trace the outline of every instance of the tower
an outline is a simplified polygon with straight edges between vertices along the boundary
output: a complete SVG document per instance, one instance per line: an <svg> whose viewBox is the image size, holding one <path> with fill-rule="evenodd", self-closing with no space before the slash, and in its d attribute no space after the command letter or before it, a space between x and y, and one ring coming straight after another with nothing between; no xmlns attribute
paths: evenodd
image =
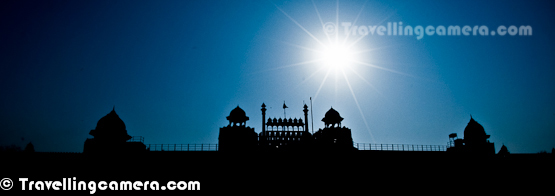
<svg viewBox="0 0 555 196"><path fill-rule="evenodd" d="M267 109L266 110L266 105L263 103L261 107L263 108L261 108L262 114L262 135L265 135L266 126L265 121L265 116Z"/></svg>
<svg viewBox="0 0 555 196"><path fill-rule="evenodd" d="M495 154L494 143L489 143L488 139L491 135L487 135L485 131L483 126L476 121L471 116L470 120L464 130L464 139L454 139L454 146L450 146L446 151L453 152L465 153L473 155L491 155Z"/></svg>
<svg viewBox="0 0 555 196"><path fill-rule="evenodd" d="M238 106L232 110L226 118L229 122L228 126L220 128L219 138L219 151L254 151L257 147L257 135L253 128L246 126L246 121L250 120L246 115L245 111Z"/></svg>
<svg viewBox="0 0 555 196"><path fill-rule="evenodd" d="M475 121L472 117L464 130L464 146L465 150L464 151L475 154L495 154L494 144L489 142L488 138L491 136L487 135L482 125Z"/></svg>
<svg viewBox="0 0 555 196"><path fill-rule="evenodd" d="M303 109L305 121L304 131L307 133L308 133L308 110L309 112L308 107L306 104L302 107L305 109Z"/></svg>
<svg viewBox="0 0 555 196"><path fill-rule="evenodd" d="M316 147L320 150L354 150L352 137L350 129L345 127L341 127L341 121L344 119L335 109L331 108L326 113L322 121L324 122L325 128L318 131L314 134L314 140Z"/></svg>
<svg viewBox="0 0 555 196"><path fill-rule="evenodd" d="M231 111L229 116L228 116L225 118L229 121L229 125L227 126L238 126L245 127L246 125L246 121L250 120L249 119L249 117L247 117L245 112L238 106L236 108Z"/></svg>

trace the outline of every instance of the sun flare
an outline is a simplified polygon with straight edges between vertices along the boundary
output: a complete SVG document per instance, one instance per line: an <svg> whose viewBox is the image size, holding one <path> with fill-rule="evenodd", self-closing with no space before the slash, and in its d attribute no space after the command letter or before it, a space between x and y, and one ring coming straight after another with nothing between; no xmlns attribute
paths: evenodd
<svg viewBox="0 0 555 196"><path fill-rule="evenodd" d="M325 37L317 37L282 9L275 4L273 5L310 37L315 41L316 47L309 47L291 43L288 44L305 50L311 53L312 57L308 60L279 67L277 69L312 64L318 67L315 71L302 82L298 85L304 84L307 81L320 73L324 73L323 78L320 84L311 100L316 100L320 92L323 88L330 75L335 75L335 87L337 95L338 83L338 78L344 78L346 86L350 92L373 143L374 141L373 135L365 116L356 96L355 90L352 85L354 79L359 78L371 87L378 93L381 94L364 76L358 73L362 71L360 68L370 68L377 69L393 73L410 76L410 75L391 69L370 63L368 58L372 55L367 53L376 49L368 49L369 46L361 46L367 49L361 50L360 42L365 36L349 38L350 33L341 38L338 30L339 18L339 1L336 2L335 23L332 22L324 23L316 5L313 0L313 6L324 31ZM361 7L358 16L354 19L355 24L364 8L366 3ZM331 32L329 27L333 27Z"/></svg>
<svg viewBox="0 0 555 196"><path fill-rule="evenodd" d="M351 64L356 61L355 52L351 49L340 44L331 44L326 46L320 51L318 53L318 59L321 59L322 65L334 70L341 69L347 67Z"/></svg>

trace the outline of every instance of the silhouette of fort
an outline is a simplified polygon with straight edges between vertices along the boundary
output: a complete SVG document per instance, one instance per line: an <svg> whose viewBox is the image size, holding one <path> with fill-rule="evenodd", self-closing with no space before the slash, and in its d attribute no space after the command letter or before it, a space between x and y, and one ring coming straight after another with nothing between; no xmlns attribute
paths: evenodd
<svg viewBox="0 0 555 196"><path fill-rule="evenodd" d="M295 151L334 150L339 150L343 151L354 150L351 134L351 130L345 127L341 127L341 122L343 119L337 111L331 107L322 120L325 124L325 128L319 130L313 135L309 132L308 125L308 106L304 104L304 122L302 118L268 118L266 122L266 105L263 103L261 107L262 115L262 131L257 135L253 128L246 127L246 121L250 119L243 110L238 106L232 110L227 118L229 125L225 127L220 128L219 143L219 151L260 151L264 152L271 151Z"/></svg>
<svg viewBox="0 0 555 196"><path fill-rule="evenodd" d="M218 144L177 144L145 145L143 137L138 136L133 137L128 134L124 123L116 113L115 109L99 120L95 129L88 132L93 138L86 139L83 152L85 154L144 153L204 151L217 151L221 153L255 153L260 154L276 152L299 153L326 153L330 152L355 153L376 156L390 156L390 155L427 157L431 158L440 157L509 157L510 153L504 144L496 156L494 144L488 140L489 136L481 125L471 116L469 121L463 132L465 138L458 138L456 133L449 134L449 141L447 145L415 145L393 144L366 144L354 143L351 133L351 129L341 124L344 118L333 107L329 109L321 120L325 126L314 133L309 132L308 106L305 104L302 109L304 115L300 117L266 117L266 106L263 102L261 106L262 123L262 129L258 134L254 128L245 125L249 119L244 110L238 106L232 110L226 118L229 123L225 126L221 127L219 131ZM284 102L284 112L286 107Z"/></svg>
<svg viewBox="0 0 555 196"><path fill-rule="evenodd" d="M303 117L286 118L266 117L266 105L262 104L261 110L262 120L262 130L258 133L245 123L250 119L241 107L234 108L226 118L230 122L219 129L218 144L200 145L181 144L159 145L145 144L142 137L133 137L128 134L125 124L119 117L114 109L99 120L95 128L88 133L94 138L85 139L83 153L34 152L34 146L30 143L22 153L0 153L3 161L0 165L4 168L3 175L38 179L75 177L79 180L92 180L99 181L122 180L157 181L194 180L202 182L202 190L214 191L229 190L249 191L259 193L277 189L288 191L322 191L328 188L344 190L377 188L381 185L394 186L415 185L438 187L450 187L459 183L463 185L490 184L491 178L487 174L505 179L514 178L514 169L520 167L520 161L546 161L550 166L541 166L536 168L552 168L553 153L525 154L511 154L504 145L496 155L494 151L494 144L488 141L489 136L478 122L471 117L463 132L464 137L459 139L455 133L449 135L448 145L420 145L366 144L354 143L351 134L351 130L342 124L343 118L335 108L330 108L321 120L325 126L314 133L309 132L308 119L308 106L302 107ZM158 192L164 195L183 192ZM521 178L532 179L540 179L530 176ZM495 164L485 164L488 160ZM453 172L456 167L459 174ZM461 164L457 168L454 164Z"/></svg>
<svg viewBox="0 0 555 196"><path fill-rule="evenodd" d="M303 116L286 118L285 111L287 107L284 102L284 117L266 117L266 106L263 102L260 109L262 118L261 130L258 134L255 129L246 125L249 118L244 110L238 106L232 110L226 118L229 123L219 129L218 144L144 144L144 138L140 136L129 136L125 124L115 111L115 107L106 115L98 120L96 127L88 133L94 138L85 139L83 153L35 152L33 144L29 143L23 152L40 156L49 156L53 154L65 154L69 156L92 155L90 156L105 155L140 154L152 156L165 156L169 153L189 152L189 157L192 152L202 152L203 156L214 156L241 153L253 153L259 156L271 156L275 153L299 154L303 156L311 154L323 154L330 153L349 154L364 157L391 157L405 159L417 158L434 159L452 158L456 159L475 158L504 159L553 159L553 153L541 153L531 154L523 153L511 154L506 146L502 146L497 154L494 144L488 140L490 136L486 134L484 128L471 116L469 121L463 132L463 138L458 138L457 133L449 134L449 140L446 145L377 144L355 143L352 138L351 129L342 125L343 118L337 110L332 107L327 111L321 120L325 126L314 132L309 131L308 107L305 103L302 109ZM7 150L2 150L2 154L6 155Z"/></svg>

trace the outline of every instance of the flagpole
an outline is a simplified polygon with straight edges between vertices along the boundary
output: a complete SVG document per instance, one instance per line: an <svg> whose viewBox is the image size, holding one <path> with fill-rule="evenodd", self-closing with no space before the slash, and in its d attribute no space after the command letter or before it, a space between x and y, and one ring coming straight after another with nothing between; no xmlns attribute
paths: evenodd
<svg viewBox="0 0 555 196"><path fill-rule="evenodd" d="M283 105L284 113L284 119L286 119L286 110L284 110L288 107L285 105L285 100Z"/></svg>

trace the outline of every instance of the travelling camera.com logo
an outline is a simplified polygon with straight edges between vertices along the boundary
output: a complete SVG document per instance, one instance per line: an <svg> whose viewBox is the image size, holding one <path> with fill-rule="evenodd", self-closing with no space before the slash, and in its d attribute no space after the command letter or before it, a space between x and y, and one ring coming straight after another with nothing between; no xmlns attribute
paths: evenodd
<svg viewBox="0 0 555 196"><path fill-rule="evenodd" d="M447 26L439 25L437 26L429 25L425 27L420 25L415 26L407 25L403 25L403 22L387 22L386 25L355 25L350 22L341 22L339 27L333 22L328 22L323 25L324 32L329 35L334 35L336 34L348 36L414 36L419 40L427 36L507 36L532 36L532 27L529 25L524 25L518 26L512 25L508 26L500 25L492 30L486 25L476 25L472 26L468 25L461 26L457 25L451 25Z"/></svg>

